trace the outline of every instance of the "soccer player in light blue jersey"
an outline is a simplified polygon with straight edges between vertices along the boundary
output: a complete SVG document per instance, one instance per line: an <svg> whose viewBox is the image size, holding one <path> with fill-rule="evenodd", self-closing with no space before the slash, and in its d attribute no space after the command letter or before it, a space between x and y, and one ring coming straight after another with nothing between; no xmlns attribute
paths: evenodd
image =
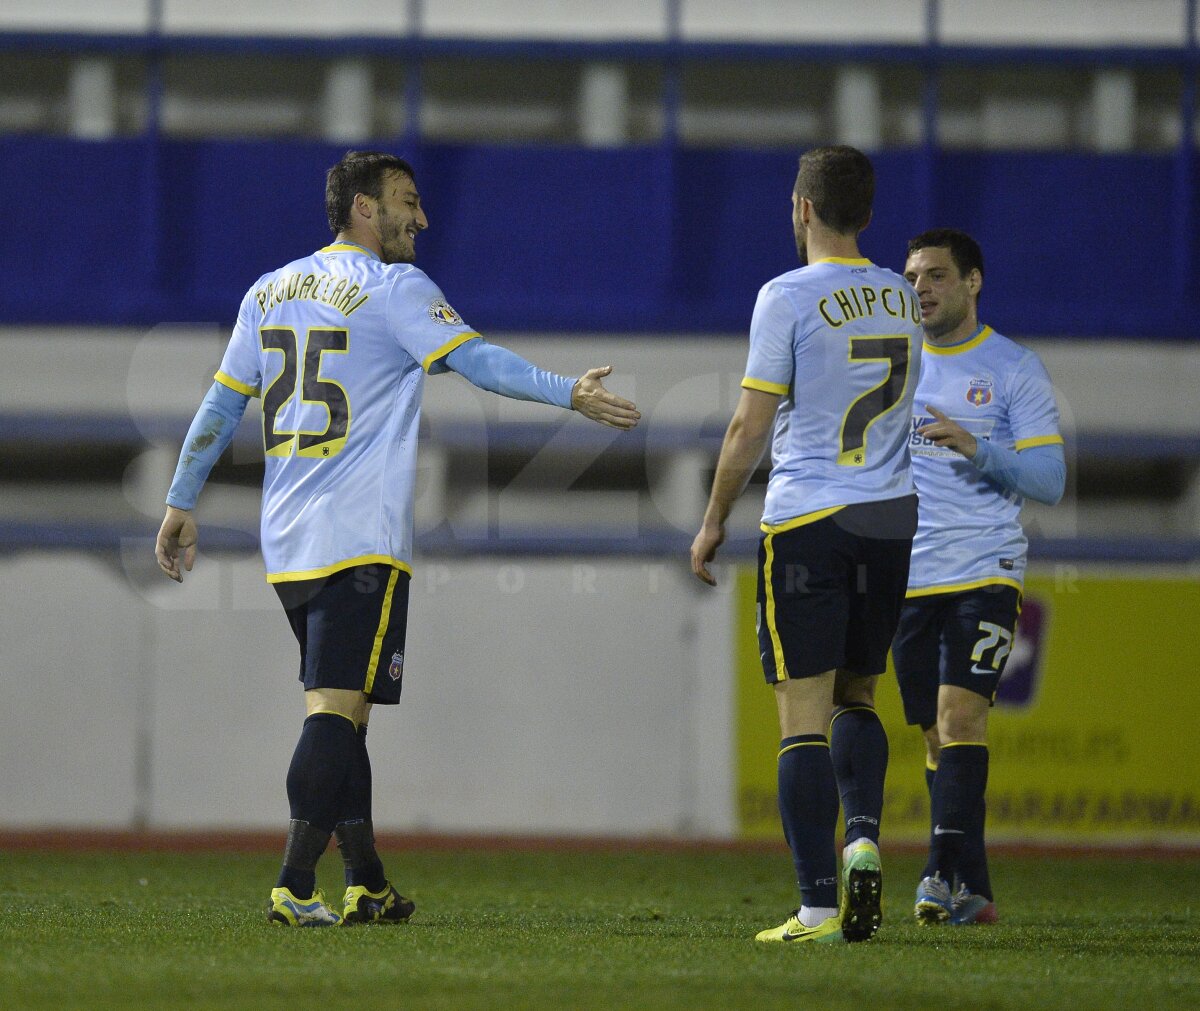
<svg viewBox="0 0 1200 1011"><path fill-rule="evenodd" d="M992 923L997 919L984 848L985 791L988 771L987 716L1011 648L1021 600L1027 543L1018 518L1025 497L1052 505L1062 497L1065 480L1063 445L1051 382L1037 355L978 323L978 300L984 277L981 247L964 232L939 228L911 240L904 274L920 298L926 353L917 391L910 446L920 503L907 598L892 651L907 720L924 730L931 800L931 839L928 863L917 891L915 912L920 923Z"/></svg>
<svg viewBox="0 0 1200 1011"><path fill-rule="evenodd" d="M774 434L771 469L761 527L757 628L765 678L774 687L782 738L778 759L779 804L784 833L792 853L802 904L783 925L758 933L763 942L867 941L881 925L881 865L878 844L887 756L887 738L871 703L903 603L917 512L908 451L911 410L923 350L916 294L902 277L861 257L856 238L870 220L874 189L873 167L862 152L841 146L813 149L802 156L793 194L793 225L802 267L775 278L761 289L751 323L749 356L740 398L723 444L705 517L691 548L692 571L705 583L716 584L707 566L725 537L725 521ZM840 792L845 819L841 901L835 841Z"/></svg>
<svg viewBox="0 0 1200 1011"><path fill-rule="evenodd" d="M372 704L397 704L401 693L410 577L417 435L425 376L454 370L477 386L502 395L576 410L589 419L621 429L633 428L640 417L633 404L605 390L602 381L612 367L591 369L577 380L545 372L509 351L487 343L463 321L434 283L414 264L417 235L429 226L410 165L393 155L351 151L327 173L326 208L334 243L262 276L244 296L227 350L184 444L155 549L160 568L176 582L194 565L198 536L192 509L211 468L231 440L250 397L262 397L265 464L260 538L268 580L275 586L300 647L307 716L286 778L291 817L282 868L268 907L268 920L293 927L404 921L415 907L389 883L374 845L366 729ZM315 887L315 865L334 833L345 864L347 891L339 914Z"/></svg>

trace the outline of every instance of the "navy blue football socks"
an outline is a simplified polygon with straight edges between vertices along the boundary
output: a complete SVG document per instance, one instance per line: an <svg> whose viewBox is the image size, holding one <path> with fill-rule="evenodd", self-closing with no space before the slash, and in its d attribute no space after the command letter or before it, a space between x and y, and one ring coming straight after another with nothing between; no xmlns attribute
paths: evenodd
<svg viewBox="0 0 1200 1011"><path fill-rule="evenodd" d="M803 905L811 907L837 907L838 899L835 839L839 803L837 786L828 744L823 735L799 735L781 740L778 762L779 807L785 836L792 853Z"/></svg>
<svg viewBox="0 0 1200 1011"><path fill-rule="evenodd" d="M932 814L932 800L937 767L930 768L927 761L924 774L928 793L930 798L931 806L931 817L930 828L931 834L933 829ZM936 871L936 867L934 863L933 850L931 845L928 851L926 866L922 872L922 878L932 876Z"/></svg>
<svg viewBox="0 0 1200 1011"><path fill-rule="evenodd" d="M986 801L981 797L973 817L971 827L965 840L959 863L959 880L973 893L982 896L990 900L994 898L991 885L986 853L985 839Z"/></svg>
<svg viewBox="0 0 1200 1011"><path fill-rule="evenodd" d="M359 739L355 723L340 714L321 712L306 717L287 775L287 792L292 818L302 820L329 833L333 831L343 804L345 782L357 758Z"/></svg>
<svg viewBox="0 0 1200 1011"><path fill-rule="evenodd" d="M339 823L347 821L370 820L372 816L372 775L369 754L367 748L367 725L358 727L353 759L348 776L344 785L337 819Z"/></svg>
<svg viewBox="0 0 1200 1011"><path fill-rule="evenodd" d="M367 725L358 727L358 738L355 759L345 785L341 812L335 831L337 845L344 861L345 881L348 886L363 886L373 893L378 893L386 887L387 881L383 866L376 851L373 831L371 801L372 794L371 767L366 741Z"/></svg>
<svg viewBox="0 0 1200 1011"><path fill-rule="evenodd" d="M306 718L287 775L287 792L291 814L291 820L283 867L276 887L286 887L298 898L309 898L315 885L315 866L333 831L342 801L344 785L356 756L359 740L355 724L346 717L332 713L316 713Z"/></svg>
<svg viewBox="0 0 1200 1011"><path fill-rule="evenodd" d="M387 886L387 880L383 865L376 851L372 823L369 819L339 823L336 829L336 840L344 862L345 882L347 886L363 886L373 893L379 893Z"/></svg>
<svg viewBox="0 0 1200 1011"><path fill-rule="evenodd" d="M313 894L316 880L315 873L316 864L328 844L329 833L302 820L292 818L290 822L282 867L275 887L286 888L298 899L309 899Z"/></svg>
<svg viewBox="0 0 1200 1011"><path fill-rule="evenodd" d="M867 838L878 845L883 804L884 785L889 753L886 732L874 709L867 706L854 706L841 709L835 714L831 725L830 750L845 821L845 841L847 845L861 838Z"/></svg>
<svg viewBox="0 0 1200 1011"><path fill-rule="evenodd" d="M981 827L980 818L988 775L988 749L985 743L953 743L942 747L931 799L932 830L931 843L931 866L944 880L951 883L960 871L961 859L968 836Z"/></svg>
<svg viewBox="0 0 1200 1011"><path fill-rule="evenodd" d="M981 895L991 901L994 897L991 887L985 844L986 800L981 798L970 828L964 840L959 862L958 881L952 883L956 886L960 883L964 884L973 894ZM928 791L932 799L934 779L937 770L926 765L925 778ZM934 875L936 868L931 847L926 867L922 873L922 877Z"/></svg>

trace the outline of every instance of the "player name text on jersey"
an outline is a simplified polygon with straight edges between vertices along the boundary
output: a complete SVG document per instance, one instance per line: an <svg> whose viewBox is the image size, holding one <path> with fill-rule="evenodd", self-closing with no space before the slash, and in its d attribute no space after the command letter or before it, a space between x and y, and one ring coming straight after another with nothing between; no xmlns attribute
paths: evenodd
<svg viewBox="0 0 1200 1011"><path fill-rule="evenodd" d="M362 288L356 283L351 283L348 278L332 274L317 274L296 272L284 275L255 292L256 301L264 314L288 300L306 300L324 302L348 317L369 299L369 295L360 293Z"/></svg>
<svg viewBox="0 0 1200 1011"><path fill-rule="evenodd" d="M920 304L911 293L898 288L887 287L877 288L867 285L859 285L837 290L819 301L818 308L826 323L833 328L839 328L847 322L864 317L874 316L879 309L890 316L900 319L908 318L914 323L921 323Z"/></svg>

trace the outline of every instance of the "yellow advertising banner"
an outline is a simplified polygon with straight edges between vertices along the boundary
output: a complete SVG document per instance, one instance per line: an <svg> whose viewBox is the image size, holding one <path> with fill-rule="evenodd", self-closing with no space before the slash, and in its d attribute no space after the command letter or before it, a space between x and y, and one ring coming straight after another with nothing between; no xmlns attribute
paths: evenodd
<svg viewBox="0 0 1200 1011"><path fill-rule="evenodd" d="M1200 630L1200 578L1192 571L1104 571L1061 565L1030 572L1014 647L989 720L988 838L998 842L1200 845L1200 667L1192 647ZM776 798L776 756L779 734L772 690L763 681L754 631L755 575L752 566L738 569L737 608L738 806L743 837L776 839L781 835ZM890 756L882 829L885 840L918 842L929 832L924 743L919 728L905 725L894 676L889 669L877 688L877 707L890 739Z"/></svg>

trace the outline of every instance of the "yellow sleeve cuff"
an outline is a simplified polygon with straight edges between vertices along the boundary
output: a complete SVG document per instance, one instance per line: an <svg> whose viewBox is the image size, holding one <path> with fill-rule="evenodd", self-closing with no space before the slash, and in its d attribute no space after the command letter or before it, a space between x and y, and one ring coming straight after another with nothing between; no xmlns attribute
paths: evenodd
<svg viewBox="0 0 1200 1011"><path fill-rule="evenodd" d="M1026 449L1049 445L1061 445L1064 441L1060 434L1049 435L1034 437L1018 440L1015 443L1015 450L1020 451Z"/></svg>
<svg viewBox="0 0 1200 1011"><path fill-rule="evenodd" d="M780 396L786 395L789 389L788 385L758 379L747 376L741 382L741 387Z"/></svg>
<svg viewBox="0 0 1200 1011"><path fill-rule="evenodd" d="M219 371L213 376L216 381L241 394L252 397L257 397L261 394L259 388L242 382L232 377L221 371Z"/></svg>
<svg viewBox="0 0 1200 1011"><path fill-rule="evenodd" d="M472 332L459 334L424 358L422 365L423 370L428 373L432 365L466 342L481 337L480 333Z"/></svg>

